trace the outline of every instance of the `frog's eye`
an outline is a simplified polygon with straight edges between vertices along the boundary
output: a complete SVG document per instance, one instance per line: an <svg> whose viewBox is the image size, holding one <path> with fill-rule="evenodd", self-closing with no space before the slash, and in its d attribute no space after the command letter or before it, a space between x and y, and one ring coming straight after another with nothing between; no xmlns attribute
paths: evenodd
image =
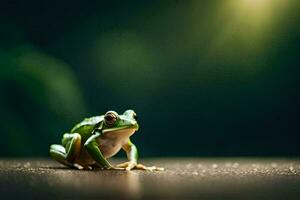
<svg viewBox="0 0 300 200"><path fill-rule="evenodd" d="M105 122L107 125L113 125L117 120L117 116L113 113L108 113L104 116Z"/></svg>

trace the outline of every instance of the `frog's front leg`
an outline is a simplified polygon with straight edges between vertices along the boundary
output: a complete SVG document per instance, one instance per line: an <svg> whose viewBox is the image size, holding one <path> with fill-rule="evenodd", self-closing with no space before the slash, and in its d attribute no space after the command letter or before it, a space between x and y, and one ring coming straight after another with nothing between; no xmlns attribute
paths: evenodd
<svg viewBox="0 0 300 200"><path fill-rule="evenodd" d="M52 158L57 161L69 167L75 167L73 161L79 153L81 148L81 138L80 134L76 133L65 133L62 140L62 145L56 144L51 145L50 148L49 152Z"/></svg>
<svg viewBox="0 0 300 200"><path fill-rule="evenodd" d="M96 139L102 135L98 132L95 133L95 134L88 138L89 139L85 142L84 146L90 155L96 162L99 167L106 169L117 169L119 168L114 168L105 158L100 150L97 142ZM119 169L121 169L120 167Z"/></svg>
<svg viewBox="0 0 300 200"><path fill-rule="evenodd" d="M138 151L135 145L134 145L129 139L127 143L123 145L123 148L126 152L128 160L129 161L118 165L116 166L119 167L124 168L128 171L132 169L136 169L154 171L160 171L164 170L164 168L154 167L156 166L148 167L137 163L138 157Z"/></svg>

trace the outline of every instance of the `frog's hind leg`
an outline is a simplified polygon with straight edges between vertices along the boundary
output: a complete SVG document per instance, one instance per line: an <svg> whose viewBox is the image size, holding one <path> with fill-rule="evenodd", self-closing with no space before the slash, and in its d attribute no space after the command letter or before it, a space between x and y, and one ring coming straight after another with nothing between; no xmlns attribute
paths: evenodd
<svg viewBox="0 0 300 200"><path fill-rule="evenodd" d="M73 167L78 168L77 166L73 164L73 160L79 155L81 148L81 137L78 133L74 133L70 134L66 133L63 137L62 142L63 145L61 145L55 144L50 146L50 153L51 157L62 164L63 164L69 167Z"/></svg>
<svg viewBox="0 0 300 200"><path fill-rule="evenodd" d="M66 159L66 152L65 148L62 145L54 144L50 146L50 155L52 158L60 163L65 165L69 167L73 167L73 164L67 160Z"/></svg>

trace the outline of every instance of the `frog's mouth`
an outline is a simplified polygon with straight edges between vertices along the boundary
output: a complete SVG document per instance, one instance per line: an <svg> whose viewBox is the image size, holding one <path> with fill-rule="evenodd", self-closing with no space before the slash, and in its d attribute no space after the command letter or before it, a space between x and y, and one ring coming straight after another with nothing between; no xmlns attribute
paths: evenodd
<svg viewBox="0 0 300 200"><path fill-rule="evenodd" d="M104 134L109 134L109 135L113 134L112 135L116 134L120 134L129 135L129 136L133 134L134 132L138 130L138 126L137 125L135 126L130 126L115 128L110 128L102 130L103 135Z"/></svg>
<svg viewBox="0 0 300 200"><path fill-rule="evenodd" d="M103 130L103 137L114 139L115 139L119 138L118 139L122 140L121 138L125 139L128 138L134 134L136 130L136 128L115 128L113 129L109 129Z"/></svg>

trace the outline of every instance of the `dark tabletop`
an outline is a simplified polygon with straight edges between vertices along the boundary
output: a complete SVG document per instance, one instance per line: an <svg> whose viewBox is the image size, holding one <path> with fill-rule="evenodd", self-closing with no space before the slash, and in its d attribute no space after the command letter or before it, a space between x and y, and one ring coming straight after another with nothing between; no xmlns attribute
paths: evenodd
<svg viewBox="0 0 300 200"><path fill-rule="evenodd" d="M146 159L142 160L144 164L155 165L166 168L165 171L158 172L140 171L136 170L128 172L124 171L105 171L101 170L91 171L74 170L66 168L55 162L48 159L4 159L0 160L0 190L2 199L18 198L29 199L147 199L300 199L300 159L266 158L182 158L161 158L159 159ZM113 163L121 162L121 160L112 160Z"/></svg>

